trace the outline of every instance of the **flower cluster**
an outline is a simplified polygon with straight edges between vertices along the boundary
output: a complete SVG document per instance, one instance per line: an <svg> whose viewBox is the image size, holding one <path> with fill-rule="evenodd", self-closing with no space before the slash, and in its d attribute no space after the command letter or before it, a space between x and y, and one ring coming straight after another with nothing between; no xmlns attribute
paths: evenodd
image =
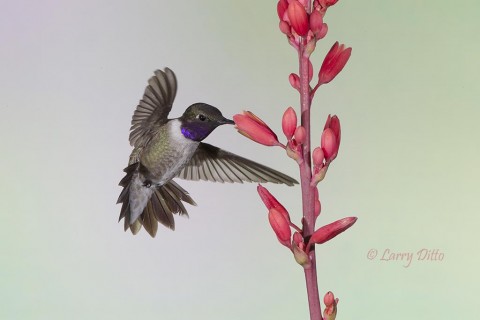
<svg viewBox="0 0 480 320"><path fill-rule="evenodd" d="M321 139L321 147L318 147L313 150L312 161L314 165L313 172L313 176L311 181L311 185L314 186L324 179L328 168L331 162L336 158L340 144L341 132L340 121L336 115L333 116L329 115L325 124Z"/></svg>
<svg viewBox="0 0 480 320"><path fill-rule="evenodd" d="M296 261L305 268L309 268L311 264L308 254L315 244L322 244L332 239L352 226L356 221L357 217L347 217L318 228L309 238L304 235L303 229L291 222L289 213L284 207L265 187L258 184L257 191L268 210L268 217L270 224L280 243L291 250ZM318 205L321 206L318 200L318 192L317 194ZM318 216L321 210L319 206L318 212ZM292 228L294 232L292 237Z"/></svg>
<svg viewBox="0 0 480 320"><path fill-rule="evenodd" d="M279 25L281 32L285 34L290 44L300 53L306 57L310 57L316 47L316 43L326 35L328 31L328 26L323 21L327 8L335 4L339 0L317 0L313 2L313 9L310 14L306 12L310 4L310 0L280 0L277 4L277 12L280 20ZM320 85L326 84L333 80L342 70L351 56L352 48L345 48L345 45L336 42L325 57L318 74L318 80L316 85L311 90L312 97ZM299 76L295 73L289 74L289 81L292 87L299 90L300 86ZM309 65L308 76L308 83L310 83L313 77L313 67L309 59L308 61Z"/></svg>
<svg viewBox="0 0 480 320"><path fill-rule="evenodd" d="M304 127L297 124L297 116L295 111L292 107L288 107L285 111L282 118L282 129L287 141L285 145L280 142L276 134L264 121L250 111L244 111L243 114L236 114L233 118L235 122L237 130L243 135L256 142L268 146L279 146L285 149L288 156L295 160L300 165L303 161L303 154L301 148L306 139L306 131ZM337 156L340 144L341 134L340 120L335 114L334 116L328 115L321 138L321 145L313 150L312 159L314 165L311 184L314 186L319 182L323 180L330 164Z"/></svg>
<svg viewBox="0 0 480 320"><path fill-rule="evenodd" d="M312 84L315 69L310 59L317 46L317 42L325 37L328 31L328 27L324 20L328 8L336 4L339 0L285 0L279 0L277 4L280 31L286 36L291 46L298 52L299 62L299 73L291 73L288 78L290 85L300 93L300 102L301 120L299 124L295 108L290 106L284 111L281 123L286 142L281 143L274 131L263 121L251 112L246 111L233 117L238 131L245 136L258 143L268 146L279 146L286 150L287 155L299 164L303 200L303 214L300 226L292 222L288 211L264 186L258 185L257 190L268 211L268 220L279 242L291 251L296 262L304 268L306 279L311 319L322 319L317 283L314 245L325 243L351 227L356 221L357 217L346 217L320 227L314 227L322 209L317 185L325 178L328 168L338 155L341 138L340 119L335 115L328 115L318 144L311 151L310 112L313 99L317 90L321 86L331 82L343 70L351 55L352 49L336 41L324 58L317 75L316 84ZM323 313L323 320L334 320L336 316L338 299L329 291L324 297L325 309Z"/></svg>
<svg viewBox="0 0 480 320"><path fill-rule="evenodd" d="M307 9L310 4L310 0L280 0L277 4L277 13L280 20L279 25L280 31L287 36L290 44L297 48L306 38L306 45L310 48L309 53L313 52L316 42L325 36L328 30L328 25L322 21L327 8L335 3L337 1L314 1L314 9L311 13L307 13Z"/></svg>

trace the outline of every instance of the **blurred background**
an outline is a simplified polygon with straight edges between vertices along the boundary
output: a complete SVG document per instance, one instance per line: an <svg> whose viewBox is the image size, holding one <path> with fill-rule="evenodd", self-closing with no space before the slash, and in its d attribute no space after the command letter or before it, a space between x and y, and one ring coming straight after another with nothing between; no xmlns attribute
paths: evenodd
<svg viewBox="0 0 480 320"><path fill-rule="evenodd" d="M117 223L120 206L115 204L121 188L117 186L131 150L128 139L131 116L154 69L168 66L176 72L180 87L171 117L180 116L188 105L202 100L220 108L228 118L245 109L254 111L282 137L280 119L287 106L298 108L298 94L288 84L288 75L298 69L296 54L279 30L275 1L45 1L1 1L0 24L0 216L0 319L309 319L303 272L287 249L278 244L254 184L235 185L180 181L199 205L189 208L190 219L176 218L176 232L161 228L154 240L144 230L136 236L123 232L123 223ZM479 86L480 78L478 1L421 1L340 1L326 13L329 33L318 45L312 59L316 74L327 51L336 40L354 48L351 59L339 77L318 91L312 107L313 145L318 145L327 114L338 114L342 124L342 146L320 189L322 212L318 226L352 214L360 218L350 230L317 248L320 296L331 290L340 298L338 319L432 319L471 318L477 311L479 254L477 249L480 206L478 202L480 171ZM280 149L260 146L239 135L231 126L218 128L206 141L298 177L297 165ZM294 221L301 221L300 187L266 185L289 210ZM413 253L413 261L381 260L387 249L391 253ZM437 259L421 259L416 255L421 249L438 250Z"/></svg>

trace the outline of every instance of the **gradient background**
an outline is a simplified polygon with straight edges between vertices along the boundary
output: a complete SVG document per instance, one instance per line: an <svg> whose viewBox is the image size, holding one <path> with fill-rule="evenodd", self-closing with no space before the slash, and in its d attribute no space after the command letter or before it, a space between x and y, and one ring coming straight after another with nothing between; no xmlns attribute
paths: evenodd
<svg viewBox="0 0 480 320"><path fill-rule="evenodd" d="M0 24L0 151L0 220L0 319L308 319L308 312L303 272L286 249L279 245L267 221L265 209L252 184L228 185L180 181L200 206L189 208L190 220L178 218L176 232L161 228L154 240L144 232L134 237L117 223L120 206L114 205L121 188L117 186L131 149L127 141L131 115L153 70L169 65L177 74L180 86L172 116L179 116L187 105L201 100L219 107L227 117L246 109L253 110L281 134L280 118L287 105L298 107L298 95L288 85L287 75L297 69L296 54L277 29L276 1L1 1ZM317 71L325 54L336 39L353 47L352 57L340 76L317 93L312 114L314 145L318 142L327 113L338 114L342 122L342 147L320 190L323 210L319 225L353 214L360 218L354 228L318 249L320 295L331 289L340 298L339 319L472 319L478 311L479 261L479 136L480 29L478 1L463 1L457 5L449 1L341 1L328 12L329 35L318 45L312 60ZM265 148L242 137L231 127L220 127L206 141L298 176L296 165L279 149ZM369 249L414 252L424 248L441 250L444 261L413 261L407 269L402 261L367 260ZM283 202L297 222L300 218L300 189L269 185L269 189Z"/></svg>

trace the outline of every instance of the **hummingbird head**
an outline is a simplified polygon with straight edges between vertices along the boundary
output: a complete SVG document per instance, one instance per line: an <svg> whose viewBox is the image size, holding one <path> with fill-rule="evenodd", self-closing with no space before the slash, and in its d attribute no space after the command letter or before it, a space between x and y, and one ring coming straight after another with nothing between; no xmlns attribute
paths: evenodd
<svg viewBox="0 0 480 320"><path fill-rule="evenodd" d="M234 121L225 118L218 109L210 105L203 103L197 103L188 107L180 118L181 122L181 130L183 135L187 138L196 141L201 141L204 139L217 127L224 124L234 124Z"/></svg>

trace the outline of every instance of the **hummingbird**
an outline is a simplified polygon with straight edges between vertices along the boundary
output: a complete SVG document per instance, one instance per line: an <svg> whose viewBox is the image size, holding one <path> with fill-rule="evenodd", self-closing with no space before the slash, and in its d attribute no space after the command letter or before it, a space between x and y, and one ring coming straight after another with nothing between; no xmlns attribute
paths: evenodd
<svg viewBox="0 0 480 320"><path fill-rule="evenodd" d="M149 80L143 96L132 116L129 141L133 149L130 155L128 165L124 170L126 174L119 184L123 188L117 202L122 204L119 220L124 219L124 230L130 229L133 234L137 234L142 226L154 238L158 228L158 222L174 231L175 225L173 214L189 216L183 202L193 205L197 205L187 191L175 182L174 178L196 181L200 180L216 182L264 182L281 183L291 186L299 182L280 172L263 165L226 151L202 141L219 126L226 124L236 124L232 120L225 118L217 108L205 103L194 103L187 108L180 118L168 119L177 91L177 81L174 72L168 68L157 70Z"/></svg>

